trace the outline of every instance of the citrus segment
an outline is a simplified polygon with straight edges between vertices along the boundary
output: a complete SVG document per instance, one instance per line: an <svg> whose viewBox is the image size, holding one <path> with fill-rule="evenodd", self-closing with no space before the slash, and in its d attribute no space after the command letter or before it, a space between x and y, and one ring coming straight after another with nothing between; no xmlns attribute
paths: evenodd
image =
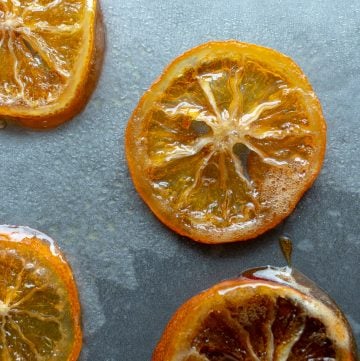
<svg viewBox="0 0 360 361"><path fill-rule="evenodd" d="M179 308L168 325L153 355L152 361L239 361L243 360L256 361L302 361L306 360L329 361L355 360L356 356L352 332L347 322L335 304L326 296L317 297L310 287L298 284L290 269L255 269L249 274L238 279L223 282L194 297ZM258 277L252 277L258 272Z"/></svg>
<svg viewBox="0 0 360 361"><path fill-rule="evenodd" d="M199 241L210 243L227 242L252 238L272 227L289 214L304 192L313 182L321 167L325 146L325 125L320 105L310 85L301 71L291 59L273 50L254 45L230 41L209 43L193 49L176 59L144 95L129 121L126 134L126 150L130 171L137 190L150 207L163 222L176 231Z"/></svg>
<svg viewBox="0 0 360 361"><path fill-rule="evenodd" d="M96 30L101 32L101 28L95 29L99 25L96 0L39 0L37 1L0 1L0 117L6 117L18 120L21 124L37 128L43 128L52 127L66 120L77 112L91 91L87 85L96 53L96 47L101 45L96 39Z"/></svg>
<svg viewBox="0 0 360 361"><path fill-rule="evenodd" d="M48 360L69 361L76 361L80 352L82 340L80 324L80 309L76 286L70 268L52 239L41 233L24 227L16 227L0 226L0 359L6 361L25 360L44 361Z"/></svg>

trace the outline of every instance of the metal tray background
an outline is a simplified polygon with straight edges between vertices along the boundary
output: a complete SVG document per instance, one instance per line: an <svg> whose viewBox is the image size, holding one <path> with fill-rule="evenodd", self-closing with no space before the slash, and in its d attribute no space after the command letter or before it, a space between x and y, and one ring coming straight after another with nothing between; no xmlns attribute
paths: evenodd
<svg viewBox="0 0 360 361"><path fill-rule="evenodd" d="M270 264L284 265L277 241L280 235L287 234L294 240L294 265L315 281L335 299L350 319L359 344L360 339L359 274L360 133L359 125L360 85L360 5L359 1L268 0L197 0L103 0L102 4L107 30L107 50L103 72L98 86L85 111L72 121L51 132L33 132L13 127L0 131L0 223L27 225L47 233L57 240L73 267L81 295L85 338L81 360L98 361L135 361L149 360L153 349L169 317L185 299L219 281L236 275L248 267ZM275 229L250 242L213 247L197 244L175 234L163 226L152 214L136 193L130 180L124 156L123 136L127 120L140 97L169 61L189 48L209 40L231 38L272 47L292 57L305 71L321 101L328 126L328 144L325 164L320 176L310 191L304 196L291 216Z"/></svg>

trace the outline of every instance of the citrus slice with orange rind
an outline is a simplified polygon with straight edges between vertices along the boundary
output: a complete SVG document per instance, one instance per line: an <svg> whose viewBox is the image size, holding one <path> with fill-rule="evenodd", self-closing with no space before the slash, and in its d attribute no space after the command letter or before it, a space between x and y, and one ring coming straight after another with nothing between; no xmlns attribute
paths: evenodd
<svg viewBox="0 0 360 361"><path fill-rule="evenodd" d="M180 234L205 243L217 243L237 241L252 238L275 226L291 212L303 194L312 184L319 172L323 161L326 141L326 128L320 104L303 72L290 58L274 50L255 45L231 41L221 42L211 42L192 49L174 60L143 96L128 123L126 134L126 153L131 175L136 188L144 200L161 221Z"/></svg>
<svg viewBox="0 0 360 361"><path fill-rule="evenodd" d="M95 84L101 61L101 52L104 40L100 11L96 0L26 0L22 1L14 0L0 0L0 119L14 120L25 126L42 129L54 127L69 119L83 108Z"/></svg>
<svg viewBox="0 0 360 361"><path fill-rule="evenodd" d="M181 306L172 318L164 332L154 352L152 361L310 361L355 361L357 357L353 335L348 323L339 309L329 297L316 287L313 283L297 272L287 268L274 268L268 267L248 271L239 278L223 282L197 295Z"/></svg>
<svg viewBox="0 0 360 361"><path fill-rule="evenodd" d="M82 334L80 322L80 308L77 290L71 270L54 241L44 234L25 227L18 227L0 226L0 360L7 361L25 360L42 361L76 361L80 353L82 342Z"/></svg>

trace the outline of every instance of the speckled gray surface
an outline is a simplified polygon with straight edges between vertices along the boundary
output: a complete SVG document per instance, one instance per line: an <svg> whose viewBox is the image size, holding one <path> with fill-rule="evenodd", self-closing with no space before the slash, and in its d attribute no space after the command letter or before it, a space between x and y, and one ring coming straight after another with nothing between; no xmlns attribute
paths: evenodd
<svg viewBox="0 0 360 361"><path fill-rule="evenodd" d="M153 348L171 314L188 297L221 280L236 275L245 268L267 264L284 265L277 241L279 235L288 234L294 241L294 265L326 290L339 303L351 322L359 344L360 339L359 276L360 236L359 210L360 192L359 110L360 98L360 2L348 0L342 2L303 0L280 1L246 0L219 1L205 0L192 1L184 0L102 0L107 30L108 46L103 73L96 92L84 112L71 122L54 131L38 133L10 127L0 132L0 223L28 225L49 234L56 239L72 264L81 294L85 340L81 360L132 361L149 360ZM200 245L174 234L159 223L140 199L132 186L124 157L123 135L127 120L143 92L160 73L167 63L186 49L208 40L231 38L256 43L274 48L294 58L308 76L321 100L328 125L328 145L325 164L321 175L290 217L274 230L251 242L214 247Z"/></svg>

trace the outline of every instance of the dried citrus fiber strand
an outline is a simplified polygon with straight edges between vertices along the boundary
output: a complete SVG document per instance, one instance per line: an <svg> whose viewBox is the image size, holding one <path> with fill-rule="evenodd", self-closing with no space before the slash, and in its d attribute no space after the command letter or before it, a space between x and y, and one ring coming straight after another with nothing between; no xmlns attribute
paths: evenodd
<svg viewBox="0 0 360 361"><path fill-rule="evenodd" d="M318 361L356 361L355 343L350 326L339 309L327 295L297 271L287 268L266 267L246 271L240 278L222 282L192 298L179 308L167 326L153 354L152 361L303 361L307 360Z"/></svg>
<svg viewBox="0 0 360 361"><path fill-rule="evenodd" d="M291 212L303 194L311 185L320 171L325 151L326 137L326 128L320 104L303 72L290 58L274 50L251 44L229 41L225 42L211 42L192 49L174 60L143 96L129 121L126 133L126 152L131 175L136 188L142 197L159 219L175 231L198 241L209 243L230 242L252 238L275 226Z"/></svg>
<svg viewBox="0 0 360 361"><path fill-rule="evenodd" d="M0 360L7 361L27 360L40 361L76 361L80 353L82 342L82 333L80 323L80 307L76 285L70 268L54 241L44 234L26 227L20 227L0 226Z"/></svg>
<svg viewBox="0 0 360 361"><path fill-rule="evenodd" d="M48 128L56 126L75 115L85 104L95 84L97 74L101 65L101 52L103 48L104 36L99 8L96 0L0 0L0 118L14 120L23 125L34 128Z"/></svg>

